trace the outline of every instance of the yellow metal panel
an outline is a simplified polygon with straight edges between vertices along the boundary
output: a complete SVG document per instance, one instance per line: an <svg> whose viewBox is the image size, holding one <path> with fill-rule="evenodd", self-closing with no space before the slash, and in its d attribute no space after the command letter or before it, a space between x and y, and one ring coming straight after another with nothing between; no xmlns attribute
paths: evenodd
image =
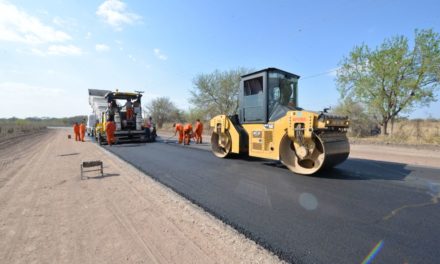
<svg viewBox="0 0 440 264"><path fill-rule="evenodd" d="M243 127L247 132L249 136L249 155L251 156L264 158L278 160L279 158L278 148L279 142L281 139L276 133L282 133L284 136L284 131L281 131L283 127L279 125L279 122L273 123L271 122L267 124L244 124Z"/></svg>
<svg viewBox="0 0 440 264"><path fill-rule="evenodd" d="M240 139L239 133L238 132L230 120L226 115L219 115L217 116L216 116L210 120L210 126L216 131L217 126L220 125L221 134L222 133L226 133L224 132L228 131L230 136L231 136L232 145L231 152L234 153L239 153Z"/></svg>
<svg viewBox="0 0 440 264"><path fill-rule="evenodd" d="M266 151L270 151L271 149L271 145L273 145L273 131L271 130L267 130L269 131L264 131L264 150Z"/></svg>

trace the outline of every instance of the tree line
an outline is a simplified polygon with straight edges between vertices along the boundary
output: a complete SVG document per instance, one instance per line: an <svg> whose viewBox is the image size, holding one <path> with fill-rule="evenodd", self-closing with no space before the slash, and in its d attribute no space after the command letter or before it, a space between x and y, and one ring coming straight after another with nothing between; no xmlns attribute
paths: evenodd
<svg viewBox="0 0 440 264"><path fill-rule="evenodd" d="M45 117L39 118L41 117L16 118L18 117L6 118L0 118L0 125L27 125L50 126L71 126L75 123L77 122L78 123L82 122L87 119L87 116L79 115L81 116L65 117L59 118L49 117Z"/></svg>
<svg viewBox="0 0 440 264"><path fill-rule="evenodd" d="M345 56L341 60L337 71L336 82L337 90L340 95L340 102L332 111L337 114L348 115L352 122L352 130L365 130L364 126L372 127L377 126L384 135L392 133L394 121L405 116L420 107L426 106L437 100L437 93L440 83L440 35L431 29L415 30L413 44L404 36L395 36L384 40L382 44L374 48L364 44L357 45ZM240 76L253 71L245 67L231 70L225 71L217 70L211 73L198 74L193 80L193 87L189 101L194 107L186 111L179 110L170 99L165 97L157 98L149 102L146 106L147 111L157 123L159 128L166 122L187 121L192 121L196 119L208 120L218 114L232 114L237 113Z"/></svg>

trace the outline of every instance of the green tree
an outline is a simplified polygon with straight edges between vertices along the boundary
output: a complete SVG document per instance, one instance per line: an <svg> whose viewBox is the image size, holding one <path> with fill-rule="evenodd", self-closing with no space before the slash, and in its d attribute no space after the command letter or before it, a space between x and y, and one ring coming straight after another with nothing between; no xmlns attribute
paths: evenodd
<svg viewBox="0 0 440 264"><path fill-rule="evenodd" d="M238 107L238 98L240 78L243 75L250 72L250 69L241 68L227 71L221 71L217 70L211 73L205 74L200 74L195 77L193 81L194 87L191 91L191 95L190 102L199 110L205 112L208 118L212 117L219 114L236 114Z"/></svg>
<svg viewBox="0 0 440 264"><path fill-rule="evenodd" d="M375 113L382 128L382 133L387 134L388 123L393 121L400 113L408 113L420 106L426 106L437 99L435 93L439 86L440 74L440 36L432 30L415 30L415 43L412 48L409 47L407 38L403 36L398 36L387 39L378 47L373 50L364 44L355 47L348 56L341 61L337 76L341 98L351 97L356 101L364 104L371 113Z"/></svg>
<svg viewBox="0 0 440 264"><path fill-rule="evenodd" d="M189 122L193 122L198 119L199 119L202 121L207 120L207 118L206 114L203 110L196 108L192 108L184 112L185 120Z"/></svg>
<svg viewBox="0 0 440 264"><path fill-rule="evenodd" d="M349 134L352 136L360 137L361 136L367 136L371 135L371 131L376 128L377 124L372 116L365 109L362 104L358 102L354 102L352 98L348 97L343 101L340 102L337 106L332 109L332 113L344 116L348 116L350 121L350 125Z"/></svg>
<svg viewBox="0 0 440 264"><path fill-rule="evenodd" d="M179 112L180 112L173 102L167 97L159 97L157 98L152 100L148 103L145 106L148 111L149 115L153 118L153 121L157 124L158 128L162 128L163 124L166 122L171 122L176 121L177 116L179 116Z"/></svg>

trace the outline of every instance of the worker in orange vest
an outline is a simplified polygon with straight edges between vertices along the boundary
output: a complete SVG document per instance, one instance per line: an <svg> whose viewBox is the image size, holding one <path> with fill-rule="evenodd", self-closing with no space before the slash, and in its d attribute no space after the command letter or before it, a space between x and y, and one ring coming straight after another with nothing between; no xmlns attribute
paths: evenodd
<svg viewBox="0 0 440 264"><path fill-rule="evenodd" d="M190 145L190 141L193 136L193 132L192 125L189 123L185 125L183 129L184 137L184 145Z"/></svg>
<svg viewBox="0 0 440 264"><path fill-rule="evenodd" d="M79 127L80 137L80 139L83 143L84 141L84 139L86 131L86 127L84 123L81 123Z"/></svg>
<svg viewBox="0 0 440 264"><path fill-rule="evenodd" d="M107 142L110 147L115 141L114 134L114 133L116 129L116 125L111 119L106 122L106 132Z"/></svg>
<svg viewBox="0 0 440 264"><path fill-rule="evenodd" d="M134 115L133 105L131 101L131 99L127 99L127 101L125 105L126 109L126 119L128 120L132 120Z"/></svg>
<svg viewBox="0 0 440 264"><path fill-rule="evenodd" d="M183 141L183 125L179 123L174 123L173 126L175 128L175 132L174 137L178 132L179 134L178 142L180 145Z"/></svg>
<svg viewBox="0 0 440 264"><path fill-rule="evenodd" d="M200 121L200 119L197 119L196 121L195 130L195 134L196 144L200 144L202 143L202 139L203 125Z"/></svg>
<svg viewBox="0 0 440 264"><path fill-rule="evenodd" d="M78 123L76 121L73 127L74 132L75 136L75 141L80 141L80 127Z"/></svg>

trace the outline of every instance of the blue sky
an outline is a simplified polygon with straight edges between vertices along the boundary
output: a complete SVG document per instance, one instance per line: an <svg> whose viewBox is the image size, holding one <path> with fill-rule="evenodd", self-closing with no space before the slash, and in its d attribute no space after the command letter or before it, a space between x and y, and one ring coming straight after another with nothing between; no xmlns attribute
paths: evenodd
<svg viewBox="0 0 440 264"><path fill-rule="evenodd" d="M114 0L84 1L38 1L24 0L8 1L0 0L0 92L1 96L0 117L52 116L57 117L85 114L90 112L87 93L88 88L102 89L139 90L145 91L144 103L158 96L169 96L181 109L189 109L189 90L193 88L192 80L197 74L243 67L258 69L269 67L277 67L300 75L299 92L299 102L302 107L312 110L318 110L331 105L336 105L339 97L334 79L336 69L343 56L348 54L354 45L365 43L372 47L379 45L385 38L397 35L406 35L412 42L414 29L432 28L440 32L440 1L350 1L211 1L207 0L167 1L120 1ZM435 102L430 107L416 110L410 117L424 117L430 115L440 119L440 102Z"/></svg>

